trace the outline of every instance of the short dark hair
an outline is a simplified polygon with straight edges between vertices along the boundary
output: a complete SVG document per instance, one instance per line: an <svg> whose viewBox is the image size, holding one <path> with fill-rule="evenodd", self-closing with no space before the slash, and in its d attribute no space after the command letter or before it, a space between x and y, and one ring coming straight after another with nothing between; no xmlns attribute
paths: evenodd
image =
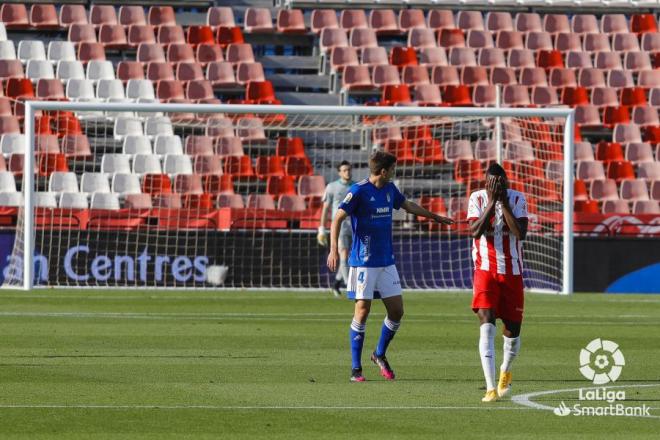
<svg viewBox="0 0 660 440"><path fill-rule="evenodd" d="M372 175L379 175L383 169L389 170L397 161L396 157L393 154L382 151L375 151L371 156L369 160L369 165L370 171Z"/></svg>
<svg viewBox="0 0 660 440"><path fill-rule="evenodd" d="M490 175L498 177L506 177L506 173L504 169L500 164L496 163L492 163L488 168L487 170L487 174Z"/></svg>
<svg viewBox="0 0 660 440"><path fill-rule="evenodd" d="M342 162L337 165L337 171L341 171L340 170L342 166L347 166L352 167L351 163L349 161L345 160L342 161Z"/></svg>

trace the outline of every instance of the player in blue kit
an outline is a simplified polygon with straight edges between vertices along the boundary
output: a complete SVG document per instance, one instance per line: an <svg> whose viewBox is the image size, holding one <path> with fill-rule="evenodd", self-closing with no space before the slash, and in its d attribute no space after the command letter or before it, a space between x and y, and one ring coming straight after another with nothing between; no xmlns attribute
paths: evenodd
<svg viewBox="0 0 660 440"><path fill-rule="evenodd" d="M354 316L350 328L350 340L352 356L352 367L351 382L365 382L362 372L361 357L367 318L369 314L372 299L380 297L383 301L387 312L383 324L379 341L370 359L379 367L382 376L389 380L393 380L395 375L385 356L387 348L399 327L403 312L403 303L401 293L401 284L395 264L392 242L392 214L394 209L403 209L414 215L426 217L442 224L450 224L454 223L451 219L435 214L406 199L391 181L396 169L396 157L388 153L377 151L369 159L370 177L353 185L340 205L332 222L331 231L331 247L327 262L328 268L333 272L337 269L339 260L338 243L340 228L344 219L350 215L353 235L353 241L349 260L348 297L355 300Z"/></svg>

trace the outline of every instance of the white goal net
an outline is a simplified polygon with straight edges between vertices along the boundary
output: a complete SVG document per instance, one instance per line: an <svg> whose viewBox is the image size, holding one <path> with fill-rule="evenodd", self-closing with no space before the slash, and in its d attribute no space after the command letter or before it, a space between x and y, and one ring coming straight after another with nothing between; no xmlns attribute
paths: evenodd
<svg viewBox="0 0 660 440"><path fill-rule="evenodd" d="M567 109L496 109L256 106L37 102L27 105L25 151L11 154L6 161L21 161L26 172L15 172L17 192L12 240L2 275L4 287L210 288L319 288L331 285L335 277L324 268L327 251L315 241L325 184L337 179L336 165L345 160L351 163L355 182L368 176L368 158L376 148L391 152L398 158L395 182L405 196L458 222L452 227L441 226L396 211L392 238L404 289L469 289L472 283L471 239L465 219L469 192L483 188L485 168L496 160L507 170L511 187L526 193L530 214L529 232L524 247L526 288L570 292L570 222L564 222L572 201L571 159L563 153L572 151L571 114Z"/></svg>

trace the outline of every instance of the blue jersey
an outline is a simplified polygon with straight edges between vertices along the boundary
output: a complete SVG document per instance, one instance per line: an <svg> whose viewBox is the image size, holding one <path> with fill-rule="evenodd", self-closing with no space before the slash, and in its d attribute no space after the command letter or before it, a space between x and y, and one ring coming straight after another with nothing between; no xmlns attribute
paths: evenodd
<svg viewBox="0 0 660 440"><path fill-rule="evenodd" d="M384 267L394 264L394 259L392 243L392 219L393 209L399 209L406 199L392 182L387 183L380 190L367 179L353 185L339 207L351 216L353 240L349 261L350 267Z"/></svg>

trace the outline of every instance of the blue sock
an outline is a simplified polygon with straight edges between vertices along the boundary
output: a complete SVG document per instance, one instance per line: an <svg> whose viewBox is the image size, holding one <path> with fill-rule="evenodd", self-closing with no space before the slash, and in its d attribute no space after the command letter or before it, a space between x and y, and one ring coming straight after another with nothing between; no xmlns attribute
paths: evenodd
<svg viewBox="0 0 660 440"><path fill-rule="evenodd" d="M362 369L361 360L362 348L363 348L366 325L353 320L350 327L350 333L349 331L352 359L352 369Z"/></svg>
<svg viewBox="0 0 660 440"><path fill-rule="evenodd" d="M379 341L375 351L376 355L380 357L385 355L387 349L389 344L395 335L400 325L400 322L392 321L387 316L384 320Z"/></svg>

